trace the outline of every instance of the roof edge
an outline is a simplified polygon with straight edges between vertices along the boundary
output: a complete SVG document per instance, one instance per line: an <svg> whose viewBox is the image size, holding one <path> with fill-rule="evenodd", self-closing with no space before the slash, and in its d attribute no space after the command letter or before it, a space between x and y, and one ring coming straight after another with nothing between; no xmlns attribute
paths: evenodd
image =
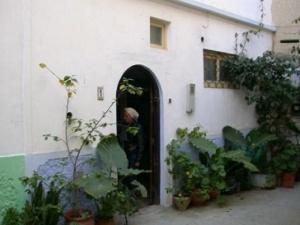
<svg viewBox="0 0 300 225"><path fill-rule="evenodd" d="M198 2L194 0L164 0L167 1L172 2L186 7L195 9L201 11L202 11L227 19L244 24L252 26L258 28L260 28L263 30L272 32L276 32L276 27L272 25L263 24L262 28L261 23L257 21L238 15L227 11L216 8L217 7L210 6L206 4Z"/></svg>

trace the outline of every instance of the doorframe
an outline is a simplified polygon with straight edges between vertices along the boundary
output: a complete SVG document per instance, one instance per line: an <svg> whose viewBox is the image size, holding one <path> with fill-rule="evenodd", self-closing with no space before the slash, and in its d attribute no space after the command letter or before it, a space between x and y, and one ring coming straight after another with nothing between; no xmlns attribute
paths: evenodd
<svg viewBox="0 0 300 225"><path fill-rule="evenodd" d="M165 134L164 131L164 107L163 90L158 78L154 72L148 67L144 65L140 64L134 64L126 68L120 77L119 82L129 69L134 66L138 66L144 68L152 77L153 81L157 85L159 101L159 147L159 159L160 157L159 168L160 179L159 186L160 190L159 191L159 204L163 206L169 206L171 203L170 199L170 195L166 192L166 188L168 187L170 178L167 167L165 161L166 155L167 157L167 152L165 148L164 141ZM119 87L119 83L118 82L117 88Z"/></svg>

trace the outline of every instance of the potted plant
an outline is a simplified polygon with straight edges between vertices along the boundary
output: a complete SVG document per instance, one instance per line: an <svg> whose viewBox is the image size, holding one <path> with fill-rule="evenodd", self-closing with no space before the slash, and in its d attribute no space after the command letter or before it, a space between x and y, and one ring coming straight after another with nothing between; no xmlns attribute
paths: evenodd
<svg viewBox="0 0 300 225"><path fill-rule="evenodd" d="M68 75L61 77L55 73L45 64L42 63L38 65L43 69L46 69L58 82L63 87L65 91L66 102L65 107L65 116L64 137L60 137L55 135L49 134L44 135L45 140L52 139L57 142L63 143L65 147L68 161L72 166L72 174L67 186L71 191L71 203L72 207L65 213L65 219L70 224L74 222L79 225L94 225L94 217L90 210L82 209L79 194L80 196L80 187L76 181L78 179L83 176L83 172L79 170L81 162L80 161L80 157L85 148L102 139L101 129L107 126L107 122L104 121L111 109L115 104L117 100L113 100L106 110L96 119L92 119L86 122L81 119L76 118L70 110L70 105L72 98L76 95L77 89L77 81L73 75ZM131 85L127 79L125 78L120 86L121 91L129 91L131 94L142 95L142 89Z"/></svg>
<svg viewBox="0 0 300 225"><path fill-rule="evenodd" d="M295 174L299 167L299 163L297 159L299 155L299 147L291 142L290 142L283 145L284 147L278 151L272 159L272 165L273 171L274 171L280 176L281 180L281 186L285 187L290 188L294 187L295 181Z"/></svg>
<svg viewBox="0 0 300 225"><path fill-rule="evenodd" d="M245 156L245 153L241 151L230 151L226 152L224 149L219 147L207 138L205 132L201 131L199 127L196 127L189 132L186 128L184 129L178 128L176 134L178 139L173 139L167 147L168 151L168 157L166 158L166 162L169 167L169 172L173 178L173 189L178 190L174 194L179 192L188 194L194 199L192 201L194 205L199 205L205 203L209 198L209 192L214 197L219 195L220 191L223 191L227 186L225 181L227 173L226 169L226 165L229 162L234 162L251 171L257 171L257 168L251 163L249 158ZM186 152L180 151L183 146L187 146L194 153L199 153L199 158L193 159L191 155Z"/></svg>
<svg viewBox="0 0 300 225"><path fill-rule="evenodd" d="M115 224L114 220L114 216L117 210L117 194L119 194L115 191L113 191L104 196L97 201L96 225L113 225Z"/></svg>
<svg viewBox="0 0 300 225"><path fill-rule="evenodd" d="M109 134L111 135L104 136L98 144L96 153L98 162L95 166L94 172L82 177L76 179L75 183L85 191L94 201L97 207L96 224L105 224L110 225L114 224L114 214L117 212L124 216L127 225L128 221L127 217L136 211L138 206L136 193L139 193L141 197L146 198L147 196L147 192L145 187L135 179L136 176L147 171L136 169L128 169L128 161L124 151L119 144L117 138L114 134ZM127 182L129 179L130 183Z"/></svg>
<svg viewBox="0 0 300 225"><path fill-rule="evenodd" d="M225 161L223 157L222 149L218 149L215 154L214 154L210 157L209 168L209 188L210 186L209 195L211 200L216 199L220 196L221 191L225 190L226 188L226 179L225 181L226 176L225 165Z"/></svg>
<svg viewBox="0 0 300 225"><path fill-rule="evenodd" d="M168 144L167 148L168 152L168 156L165 160L168 166L168 172L172 175L173 179L173 183L172 187L167 189L167 193L168 192L173 194L173 204L176 209L182 211L186 210L189 206L191 201L191 195L190 197L191 191L187 184L189 173L190 160L187 154L183 152L177 151L183 139L179 138L178 139L174 139Z"/></svg>
<svg viewBox="0 0 300 225"><path fill-rule="evenodd" d="M187 173L187 186L190 191L191 189L191 204L194 206L200 206L205 204L209 199L209 190L210 192L209 183L209 169L200 162L190 162Z"/></svg>
<svg viewBox="0 0 300 225"><path fill-rule="evenodd" d="M251 177L252 185L256 187L265 188L271 188L276 186L276 178L275 174L270 174L270 170L268 168L269 161L268 158L269 151L268 146L269 143L277 139L275 135L265 133L261 132L257 129L253 129L244 137L242 133L236 129L229 126L223 127L223 133L225 141L226 147L228 149L238 149L244 151L246 155L250 158L252 163L259 169L259 173L253 173Z"/></svg>
<svg viewBox="0 0 300 225"><path fill-rule="evenodd" d="M185 211L189 206L191 202L191 198L190 195L183 193L178 193L173 195L173 204L175 208L181 211Z"/></svg>
<svg viewBox="0 0 300 225"><path fill-rule="evenodd" d="M208 169L211 191L215 191L219 192L227 190L228 188L232 188L230 183L228 183L228 176L230 179L232 174L236 175L238 169L242 169L248 171L258 171L255 165L252 164L249 157L247 157L245 152L241 150L229 150L225 151L225 149L216 145L210 140L205 136L189 136L189 142L200 155L200 159L202 162ZM232 176L235 183L236 176ZM234 182L234 188L236 185Z"/></svg>
<svg viewBox="0 0 300 225"><path fill-rule="evenodd" d="M2 224L5 225L57 225L59 220L62 215L62 208L59 201L60 197L61 190L59 177L56 175L49 179L48 180L40 176L35 172L34 172L32 177L24 177L20 178L21 181L25 188L25 191L28 195L23 208L19 210L15 208L8 208L4 213Z"/></svg>

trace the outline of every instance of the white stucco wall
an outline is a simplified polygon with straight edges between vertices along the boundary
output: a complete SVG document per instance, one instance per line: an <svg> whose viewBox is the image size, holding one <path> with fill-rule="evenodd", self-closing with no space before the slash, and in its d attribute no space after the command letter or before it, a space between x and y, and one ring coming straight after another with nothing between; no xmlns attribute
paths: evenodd
<svg viewBox="0 0 300 225"><path fill-rule="evenodd" d="M72 0L58 1L43 1L33 0L32 5L32 116L31 120L32 130L33 152L46 152L58 150L57 144L45 143L41 135L50 131L55 134L61 132L64 108L63 90L56 84L54 79L38 67L39 62L45 62L59 74L79 74L78 78L81 84L76 99L71 107L76 115L87 118L96 117L102 112L114 97L118 82L124 71L131 66L137 64L145 65L155 73L163 91L164 133L165 144L169 141L177 127L187 126L192 127L199 122L211 134L219 134L223 125L230 124L238 128L248 128L254 126L255 122L253 110L247 106L240 92L236 90L208 89L203 88L203 48L233 53L234 43L234 33L245 31L248 27L237 23L228 21L193 10L180 7L174 7L170 4L159 3L146 0L128 0L76 1ZM170 21L168 32L168 49L164 50L149 48L149 21L151 16ZM254 56L260 54L267 49L271 49L272 41L272 33L262 33L260 38L249 45L249 55ZM186 86L189 82L196 83L197 100L195 113L191 115L185 114ZM96 100L96 86L104 86L105 92L105 101L101 102ZM174 99L172 104L166 104L168 98ZM203 35L205 42L201 43L200 39ZM115 121L115 114L110 117ZM108 132L114 131L112 126Z"/></svg>
<svg viewBox="0 0 300 225"><path fill-rule="evenodd" d="M23 153L23 125L22 102L22 45L22 32L23 28L22 19L22 4L16 0L9 1L0 1L0 77L0 124L0 155L11 155Z"/></svg>
<svg viewBox="0 0 300 225"><path fill-rule="evenodd" d="M32 123L32 153L43 153L60 150L62 146L43 141L42 134L50 132L57 134L62 134L64 107L63 90L46 72L38 67L39 62L45 62L59 74L77 74L81 85L76 98L72 104L71 109L75 116L86 118L97 117L110 103L115 96L118 81L126 69L135 64L141 64L151 69L159 81L162 91L162 120L163 130L161 156L162 162L165 157L165 146L173 136L177 127L193 127L199 123L211 134L220 134L222 127L228 124L241 129L245 129L255 126L255 118L253 108L247 106L240 91L236 90L214 89L204 89L203 84L203 48L233 53L235 32L241 32L249 29L249 27L190 9L175 6L169 3L159 3L146 0L114 0L90 1L68 0L60 1L46 0L42 1L32 0L32 69L31 85L32 107L32 117L27 119ZM156 17L170 22L168 30L168 49L164 50L149 48L149 25L150 17ZM249 47L249 54L253 56L258 55L272 47L272 34L263 32L259 40L255 40ZM187 83L196 83L196 110L191 116L185 113L186 87ZM163 191L167 184L167 172L164 163L161 163L162 179L162 198L165 203L167 194ZM105 96L105 101L101 102L96 100L96 86L104 86ZM114 109L110 119L115 122L115 111ZM206 39L203 44L200 40L202 35ZM167 103L167 98L172 98L172 104ZM116 128L112 127L106 132L113 132Z"/></svg>
<svg viewBox="0 0 300 225"><path fill-rule="evenodd" d="M48 133L63 135L63 123L65 106L64 91L46 71L39 68L38 64L43 62L60 75L75 74L80 83L78 94L72 103L70 109L76 117L89 118L98 117L115 96L117 85L123 73L132 65L141 64L151 69L156 76L161 88L162 114L162 143L161 152L162 200L166 200L165 188L167 181L167 171L163 162L165 155L165 146L174 136L177 127L193 127L200 124L212 135L220 135L222 127L228 124L240 129L246 129L255 126L255 116L253 108L246 105L241 91L226 89L204 89L203 78L203 49L208 49L234 53L234 33L247 31L250 27L201 12L163 1L135 0L35 0L29 1L23 0L23 5L18 5L16 1L0 1L0 18L1 31L0 42L1 89L0 102L5 110L1 110L1 133L0 154L22 153L25 148L26 154L45 153L63 150L63 146L49 141L45 142L42 135ZM164 50L151 48L149 43L150 17L156 17L170 22L168 29L168 49ZM255 38L249 45L248 52L250 56L256 56L272 48L272 32L262 32L259 39ZM186 87L188 83L196 83L196 111L190 115L185 113L186 95ZM96 101L96 86L104 86L105 101ZM115 122L115 108L109 118L110 122ZM248 13L248 8L238 8L240 13ZM110 127L105 132L114 132L116 128ZM168 104L168 98L172 98L172 104ZM206 40L201 43L201 36Z"/></svg>
<svg viewBox="0 0 300 225"><path fill-rule="evenodd" d="M256 21L260 21L261 14L259 10L261 0L193 0L193 1L209 5L222 10L230 12L237 15L251 19ZM273 24L272 20L271 11L272 0L264 0L263 3L265 16L264 17L263 22L269 25Z"/></svg>

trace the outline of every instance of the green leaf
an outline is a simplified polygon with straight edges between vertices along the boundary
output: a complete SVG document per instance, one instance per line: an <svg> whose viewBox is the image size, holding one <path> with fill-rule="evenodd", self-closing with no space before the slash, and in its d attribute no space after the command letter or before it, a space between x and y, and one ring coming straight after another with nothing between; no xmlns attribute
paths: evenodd
<svg viewBox="0 0 300 225"><path fill-rule="evenodd" d="M115 190L116 190L116 188L115 184L116 180L108 177L104 175L94 173L88 176L84 176L77 179L74 182L76 185L84 189L87 194L91 196L95 199L100 199L100 198L105 196L109 193Z"/></svg>
<svg viewBox="0 0 300 225"><path fill-rule="evenodd" d="M40 63L39 65L41 69L42 68L43 69L47 67L48 66L44 63Z"/></svg>
<svg viewBox="0 0 300 225"><path fill-rule="evenodd" d="M257 130L258 129L254 129L249 132L249 133L246 137L246 139L249 144L252 148L259 147L263 146L267 144L271 141L276 140L277 138L275 135L271 134L263 133Z"/></svg>
<svg viewBox="0 0 300 225"><path fill-rule="evenodd" d="M240 148L245 149L246 147L246 141L242 133L238 130L234 128L229 126L225 126L223 129L223 134L225 142L226 142L231 146L235 148Z"/></svg>
<svg viewBox="0 0 300 225"><path fill-rule="evenodd" d="M245 155L244 151L240 150L233 150L235 151L231 151L225 152L223 153L223 157L235 162L243 164L243 166L247 169L252 172L259 172L259 171L255 165L251 163L249 158L245 156Z"/></svg>
<svg viewBox="0 0 300 225"><path fill-rule="evenodd" d="M130 126L126 129L126 133L127 132L133 135L134 136L138 134L140 127L136 126Z"/></svg>
<svg viewBox="0 0 300 225"><path fill-rule="evenodd" d="M218 148L218 146L211 141L205 138L201 137L191 137L190 136L189 141L193 147L194 147L198 150L203 153L215 154Z"/></svg>
<svg viewBox="0 0 300 225"><path fill-rule="evenodd" d="M111 168L115 167L119 169L127 169L128 167L128 162L127 157L124 151L119 144L117 138L114 134L112 134L103 138L100 142L97 147L96 153L98 157L102 162L104 167L106 167L110 172Z"/></svg>

